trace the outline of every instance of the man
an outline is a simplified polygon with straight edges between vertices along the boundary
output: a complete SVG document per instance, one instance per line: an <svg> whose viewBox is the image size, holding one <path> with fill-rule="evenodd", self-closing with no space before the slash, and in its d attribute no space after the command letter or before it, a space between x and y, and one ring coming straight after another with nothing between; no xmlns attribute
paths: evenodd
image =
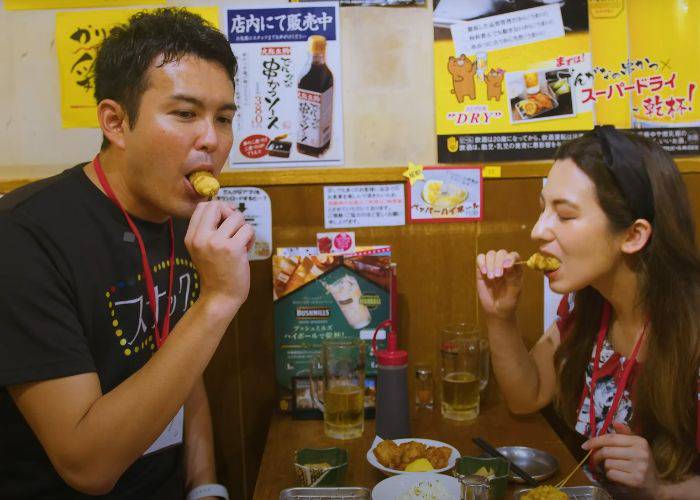
<svg viewBox="0 0 700 500"><path fill-rule="evenodd" d="M182 498L191 490L190 498L227 494L216 482L209 406L201 376L231 320L247 297L250 282L247 250L253 242L253 230L231 206L217 201L208 202L196 193L187 176L197 170L219 175L231 147L236 61L224 36L196 15L180 9L161 9L133 16L127 25L115 29L100 48L95 67L95 91L99 122L104 136L102 149L92 162L74 167L61 174L14 191L0 200L0 383L0 498L80 498L86 495L105 495L109 498Z"/></svg>

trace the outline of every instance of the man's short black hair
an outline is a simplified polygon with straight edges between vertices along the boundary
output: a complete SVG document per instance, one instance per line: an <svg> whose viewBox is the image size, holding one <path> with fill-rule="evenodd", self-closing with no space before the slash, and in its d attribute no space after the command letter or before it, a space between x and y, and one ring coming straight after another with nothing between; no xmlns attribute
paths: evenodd
<svg viewBox="0 0 700 500"><path fill-rule="evenodd" d="M181 8L161 8L150 11L143 11L135 14L125 24L114 27L99 48L94 66L95 96L97 103L105 99L112 99L124 106L131 128L135 125L142 95L148 87L148 70L156 57L162 57L161 65L180 60L184 55L193 55L209 61L218 62L225 70L233 84L237 67L237 63L226 37L215 27L198 15ZM103 150L110 143L104 136L102 146Z"/></svg>

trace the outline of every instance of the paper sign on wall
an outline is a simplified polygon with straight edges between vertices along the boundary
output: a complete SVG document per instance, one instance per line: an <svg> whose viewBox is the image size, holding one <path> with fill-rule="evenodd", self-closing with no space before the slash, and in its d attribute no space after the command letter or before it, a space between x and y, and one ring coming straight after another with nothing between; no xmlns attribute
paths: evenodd
<svg viewBox="0 0 700 500"><path fill-rule="evenodd" d="M272 253L272 245L271 202L268 194L261 189L253 187L221 188L217 196L220 199L234 204L243 215L245 219L255 230L255 243L248 254L249 260L263 260L269 258Z"/></svg>
<svg viewBox="0 0 700 500"><path fill-rule="evenodd" d="M399 226L405 224L405 200L403 184L373 184L369 185L324 186L324 204L325 228L369 227L384 226Z"/></svg>
<svg viewBox="0 0 700 500"><path fill-rule="evenodd" d="M413 185L407 184L409 212L409 219L414 222L444 222L474 220L480 220L482 216L482 182L481 169L477 167L423 167L424 180L416 181Z"/></svg>

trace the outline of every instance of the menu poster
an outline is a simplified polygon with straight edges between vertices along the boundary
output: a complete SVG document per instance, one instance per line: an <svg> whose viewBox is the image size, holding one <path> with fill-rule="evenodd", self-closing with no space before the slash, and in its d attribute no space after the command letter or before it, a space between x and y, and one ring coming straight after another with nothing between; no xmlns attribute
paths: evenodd
<svg viewBox="0 0 700 500"><path fill-rule="evenodd" d="M415 181L413 184L407 183L406 187L408 195L409 218L410 222L453 222L460 221L481 220L483 191L481 168L477 167L456 167L423 167L423 179Z"/></svg>
<svg viewBox="0 0 700 500"><path fill-rule="evenodd" d="M228 9L227 14L227 36L238 62L235 89L235 98L238 109L234 118L234 142L230 157L231 167L238 168L294 167L337 165L343 164L343 146L339 8L337 3L319 2L308 7L300 4Z"/></svg>
<svg viewBox="0 0 700 500"><path fill-rule="evenodd" d="M594 104L585 100L583 90L585 82L579 77L592 72L591 48L586 0L569 0L555 3L543 1L491 2L467 2L460 0L439 0L434 8L434 60L438 149L438 162L445 163L473 161L526 160L551 156L559 142L577 136L576 132L592 128L594 121Z"/></svg>

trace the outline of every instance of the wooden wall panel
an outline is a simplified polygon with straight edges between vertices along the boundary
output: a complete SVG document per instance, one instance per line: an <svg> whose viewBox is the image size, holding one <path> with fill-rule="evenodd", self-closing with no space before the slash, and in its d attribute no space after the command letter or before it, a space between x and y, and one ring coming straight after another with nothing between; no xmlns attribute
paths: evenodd
<svg viewBox="0 0 700 500"><path fill-rule="evenodd" d="M244 467L245 457L241 450L242 437L244 433L241 425L240 386L238 346L235 329L236 319L223 338L212 360L206 370L204 376L211 410L215 444L215 453L218 481L228 486L231 498L247 498L243 488L245 481L245 472Z"/></svg>

